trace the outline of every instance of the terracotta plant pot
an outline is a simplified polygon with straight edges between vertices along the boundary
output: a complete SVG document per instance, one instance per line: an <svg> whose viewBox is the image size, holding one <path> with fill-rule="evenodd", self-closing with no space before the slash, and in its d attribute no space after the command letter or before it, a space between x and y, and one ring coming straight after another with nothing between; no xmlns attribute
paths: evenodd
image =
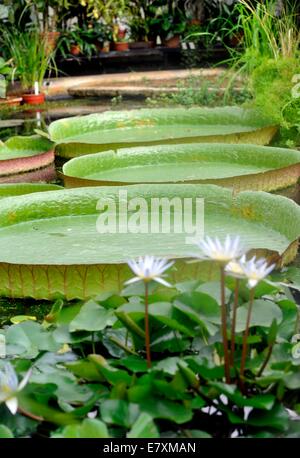
<svg viewBox="0 0 300 458"><path fill-rule="evenodd" d="M113 45L113 49L116 51L127 51L129 48L129 43L127 42L115 42Z"/></svg>
<svg viewBox="0 0 300 458"><path fill-rule="evenodd" d="M164 41L165 46L169 48L176 48L180 47L180 36L178 35L174 35L173 37L169 39Z"/></svg>
<svg viewBox="0 0 300 458"><path fill-rule="evenodd" d="M24 94L22 95L23 101L23 103L32 105L43 104L45 101L45 94L43 93L39 93L41 94Z"/></svg>
<svg viewBox="0 0 300 458"><path fill-rule="evenodd" d="M73 56L77 56L81 54L81 50L80 45L71 45L70 48L70 52Z"/></svg>

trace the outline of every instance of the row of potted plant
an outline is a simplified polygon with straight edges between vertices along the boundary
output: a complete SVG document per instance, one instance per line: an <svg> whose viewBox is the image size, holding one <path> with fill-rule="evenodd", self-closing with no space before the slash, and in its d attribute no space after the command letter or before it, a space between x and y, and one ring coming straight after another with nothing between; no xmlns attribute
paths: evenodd
<svg viewBox="0 0 300 458"><path fill-rule="evenodd" d="M54 57L55 51L49 48L46 37L43 36L38 29L33 28L25 31L21 31L15 26L10 28L2 28L0 35L1 50L5 56L9 56L9 60L2 59L0 63L0 74L3 75L3 92L2 96L5 96L6 87L8 82L18 79L20 83L22 95L22 99L18 98L18 102L31 103L39 104L44 102L45 97L42 91L43 83L46 73L57 73L55 61Z"/></svg>

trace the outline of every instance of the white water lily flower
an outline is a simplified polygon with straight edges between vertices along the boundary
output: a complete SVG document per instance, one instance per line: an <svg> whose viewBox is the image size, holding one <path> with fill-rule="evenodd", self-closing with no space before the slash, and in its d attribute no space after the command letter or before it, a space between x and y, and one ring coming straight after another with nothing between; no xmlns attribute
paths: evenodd
<svg viewBox="0 0 300 458"><path fill-rule="evenodd" d="M212 239L208 236L203 239L196 245L200 248L201 252L197 257L203 260L212 260L218 262L222 264L226 264L241 257L245 252L244 248L240 245L240 237L238 236L232 238L228 234L223 244L219 238Z"/></svg>
<svg viewBox="0 0 300 458"><path fill-rule="evenodd" d="M254 256L253 258L248 261L244 259L240 259L240 266L245 276L248 280L248 287L253 288L261 281L270 274L273 269L275 268L275 264L269 265L265 258L258 259Z"/></svg>
<svg viewBox="0 0 300 458"><path fill-rule="evenodd" d="M245 278L245 275L241 265L242 264L246 262L246 256L244 255L238 260L233 260L228 263L225 268L225 272L229 275L239 279Z"/></svg>
<svg viewBox="0 0 300 458"><path fill-rule="evenodd" d="M165 271L171 267L174 263L174 261L170 261L166 259L161 258L157 258L153 256L146 256L144 257L140 257L137 261L133 260L128 261L129 266L136 276L129 280L124 284L130 284L134 283L138 281L150 282L152 280L162 284L167 287L172 286L162 278Z"/></svg>
<svg viewBox="0 0 300 458"><path fill-rule="evenodd" d="M28 382L31 375L31 370L28 371L22 381L19 383L16 373L13 367L10 363L4 365L4 369L0 371L0 403L5 403L7 407L14 416L18 409L18 404L17 393L24 389Z"/></svg>

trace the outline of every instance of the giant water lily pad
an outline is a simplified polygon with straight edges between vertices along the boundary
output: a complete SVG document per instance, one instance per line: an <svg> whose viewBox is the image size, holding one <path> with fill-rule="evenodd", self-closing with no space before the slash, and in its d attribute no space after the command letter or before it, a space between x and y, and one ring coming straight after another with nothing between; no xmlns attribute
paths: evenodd
<svg viewBox="0 0 300 458"><path fill-rule="evenodd" d="M72 157L112 149L135 146L140 146L167 143L212 142L268 144L276 132L277 128L272 122L252 110L247 110L237 107L224 107L222 108L180 108L144 109L128 111L109 111L85 116L62 119L52 122L49 127L49 138L57 144L56 149L57 154L66 157Z"/></svg>
<svg viewBox="0 0 300 458"><path fill-rule="evenodd" d="M57 175L54 162L48 165L48 166L32 170L25 172L13 174L8 175L0 176L0 184L35 183L39 184L42 183L50 183L56 181Z"/></svg>
<svg viewBox="0 0 300 458"><path fill-rule="evenodd" d="M239 234L249 250L270 256L280 265L290 261L296 256L300 226L300 208L287 198L262 192L242 192L233 198L231 190L211 185L169 185L135 185L127 187L101 187L45 192L3 199L0 203L0 294L13 297L30 297L50 299L62 294L68 298L84 298L107 291L119 291L124 283L132 274L126 264L127 259L147 254L176 258L176 264L170 273L171 282L200 278L206 271L200 263L186 264L185 259L195 252L194 246L186 243L186 233L172 232L174 225L171 217L171 233L119 233L112 233L113 224L109 233L97 233L96 224L99 220L100 208L117 205L121 190L122 206L135 197L137 207L144 198L141 215L142 229L147 227L150 217L147 211L151 209L151 199L164 197L171 198L205 199L205 230L207 234L224 238L226 234ZM137 215L137 208L121 214L130 220ZM124 231L127 227L123 220L121 227Z"/></svg>
<svg viewBox="0 0 300 458"><path fill-rule="evenodd" d="M52 143L45 138L35 135L34 136L22 137L20 136L12 137L5 142L0 144L0 176L15 174L45 167L54 162L54 148Z"/></svg>
<svg viewBox="0 0 300 458"><path fill-rule="evenodd" d="M0 199L8 197L16 196L38 192L42 192L62 189L62 187L53 184L33 183L20 183L16 184L0 184Z"/></svg>
<svg viewBox="0 0 300 458"><path fill-rule="evenodd" d="M246 189L272 191L288 187L296 184L300 176L300 152L288 149L249 145L231 145L230 144L195 144L161 145L124 149L88 155L72 159L63 166L64 179L67 186L108 185L143 183L212 183L232 187L238 191Z"/></svg>

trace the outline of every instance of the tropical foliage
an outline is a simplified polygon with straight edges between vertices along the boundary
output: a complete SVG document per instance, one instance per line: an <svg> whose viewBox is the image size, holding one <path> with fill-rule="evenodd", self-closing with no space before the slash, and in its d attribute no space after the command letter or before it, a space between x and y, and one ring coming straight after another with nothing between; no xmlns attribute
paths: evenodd
<svg viewBox="0 0 300 458"><path fill-rule="evenodd" d="M297 306L287 289L279 283L261 281L252 296L244 280L239 280L239 295L234 294L238 282L227 275L224 294L220 295L220 283L202 283L197 280L179 284L174 288L157 292L151 281L146 298L140 282L126 287L120 295L105 294L83 303L75 303L64 307L64 300L57 300L47 312L25 316L1 317L5 325L0 334L6 338L7 359L0 360L1 437L83 437L88 438L129 437L133 438L182 437L194 438L205 437L299 437L299 359L299 346L295 337L299 323ZM225 300L228 312L228 341L230 345L230 371L231 385L224 383L224 353L221 329L221 295ZM151 368L147 367L145 356L145 303L147 296L149 326L151 341ZM240 378L243 340L247 329L247 349L244 378ZM15 373L15 386L9 385L4 395L7 374ZM230 334L232 314L237 306L234 334ZM245 323L250 305L252 309L249 329ZM9 304L2 300L6 311ZM235 344L232 354L233 335Z"/></svg>

